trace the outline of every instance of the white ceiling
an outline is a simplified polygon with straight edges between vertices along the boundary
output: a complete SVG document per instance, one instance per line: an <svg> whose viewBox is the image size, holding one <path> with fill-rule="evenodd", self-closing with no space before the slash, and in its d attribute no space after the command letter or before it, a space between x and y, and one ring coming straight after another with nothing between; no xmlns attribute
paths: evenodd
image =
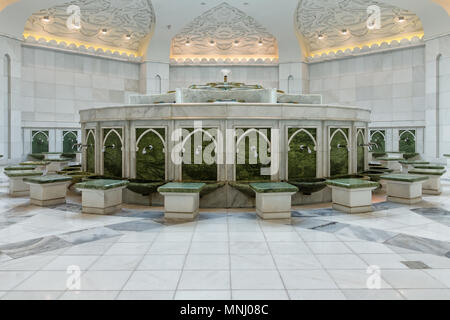
<svg viewBox="0 0 450 320"><path fill-rule="evenodd" d="M367 34L360 33L360 28L356 27L363 17L360 11L344 24L340 23L343 18L332 9L338 3L344 5L346 10L352 10L355 4L360 7L374 3L369 0L282 0L227 0L228 4L252 18L277 40L280 62L299 61L307 51L348 44L348 39L336 36L335 32L345 24L354 34L350 44L368 40ZM135 50L140 46L148 47L145 41L151 39L144 59L169 62L171 42L176 35L183 34L183 29L204 13L221 4L224 0L151 0L153 11L150 5L142 9L147 0L95 0L95 6L110 5L104 13L94 10L87 14L90 22L88 31L93 32L105 24L113 31L110 38L87 34L77 35L84 41L90 41L102 45L126 47ZM11 0L0 0L0 8L7 2L13 2L0 12L0 32L20 38L25 31L38 29L70 39L73 35L65 33L58 27L45 28L39 23L31 25L33 18L27 23L28 19L34 14L39 15L44 10L67 4L68 0L19 0L15 3ZM446 10L437 3L443 0L383 0L382 5L390 9L391 14L396 11L391 6L402 8L416 14L422 23L426 38L450 32L450 18ZM404 13L410 21L406 30L399 30L399 26L391 26L382 32L378 37L419 29L419 21L411 13ZM124 45L122 34L130 29L136 34L135 40ZM328 42L318 44L315 32L323 28L329 35L325 38ZM82 10L85 3L94 6L94 0L75 0L81 4ZM304 12L298 13L298 7L309 3ZM330 11L333 18L340 18L335 23L329 24ZM319 15L322 20L310 18L315 14ZM301 33L295 27L299 26ZM98 16L100 20L93 19ZM297 17L301 17L299 22Z"/></svg>

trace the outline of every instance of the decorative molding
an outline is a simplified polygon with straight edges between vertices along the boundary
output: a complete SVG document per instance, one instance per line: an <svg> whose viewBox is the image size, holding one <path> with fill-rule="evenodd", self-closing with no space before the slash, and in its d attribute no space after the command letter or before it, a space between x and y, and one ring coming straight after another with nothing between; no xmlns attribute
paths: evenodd
<svg viewBox="0 0 450 320"><path fill-rule="evenodd" d="M87 47L83 45L78 46L74 44L68 44L63 41L58 43L56 40L52 40L48 41L44 38L36 39L32 36L27 36L29 37L23 39L23 44L29 46L55 50L95 56L113 59L134 62L142 62L142 57L136 56L132 53L129 54L125 52L120 53L119 51L103 50L103 48Z"/></svg>
<svg viewBox="0 0 450 320"><path fill-rule="evenodd" d="M313 56L317 54L322 55L323 52L332 51L338 52L340 48L350 48L363 47L363 44L371 43L379 43L381 39L395 38L399 41L411 34L419 35L423 35L423 28L420 19L412 12L376 1L366 0L300 0L294 18L296 27L304 41L309 56ZM367 8L372 5L376 5L380 7L381 11L381 29L371 29L367 28L367 21L368 17ZM395 20L399 17L403 17L404 21L401 23ZM347 30L347 35L341 32L345 29ZM323 39L319 39L319 34L323 35Z"/></svg>
<svg viewBox="0 0 450 320"><path fill-rule="evenodd" d="M317 62L336 59L343 58L351 56L355 56L368 54L380 52L390 50L400 49L402 48L416 46L425 44L423 37L420 38L416 36L410 39L403 39L400 41L394 40L390 42L385 42L385 41L380 44L376 43L370 46L366 45L362 47L349 48L345 50L339 50L336 52L332 51L314 55L307 58L307 62Z"/></svg>
<svg viewBox="0 0 450 320"><path fill-rule="evenodd" d="M236 61L248 61L252 59L265 61L268 59L272 61L278 58L278 47L276 38L272 35L260 24L254 19L238 9L225 2L207 11L195 19L190 23L178 34L172 39L171 50L171 59L174 61L192 61L192 63L206 61Z"/></svg>
<svg viewBox="0 0 450 320"><path fill-rule="evenodd" d="M171 59L170 62L171 65L267 65L271 66L278 65L279 62L277 58L272 59L266 58L268 59L242 58L235 58L233 59L229 58L225 59L219 58L217 59L213 58L207 59L209 58L201 58L203 59L197 58L193 59L187 58L188 59L179 58L177 59Z"/></svg>
<svg viewBox="0 0 450 320"><path fill-rule="evenodd" d="M55 39L58 43L67 42L69 47L73 44L77 47L91 48L114 51L125 52L129 55L141 56L147 45L155 24L155 13L150 0L75 0L67 3L42 10L32 15L25 24L24 34L25 38L33 37L40 40L42 38L49 42ZM70 5L80 6L81 29L70 30L65 23L70 15L65 12ZM45 16L49 17L49 22L43 21ZM125 38L127 34L131 35L130 39ZM106 33L102 33L102 29L106 29Z"/></svg>

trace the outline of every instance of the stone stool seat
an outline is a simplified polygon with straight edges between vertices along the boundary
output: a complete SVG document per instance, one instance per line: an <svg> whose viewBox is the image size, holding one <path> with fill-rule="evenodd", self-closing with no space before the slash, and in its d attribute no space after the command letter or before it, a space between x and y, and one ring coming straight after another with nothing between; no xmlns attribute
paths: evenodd
<svg viewBox="0 0 450 320"><path fill-rule="evenodd" d="M21 162L20 165L27 166L35 166L37 171L45 171L47 170L47 166L51 163L48 161L27 161L25 162Z"/></svg>
<svg viewBox="0 0 450 320"><path fill-rule="evenodd" d="M200 191L207 185L204 183L183 183L171 182L159 187L157 190L160 194L164 196L164 203L165 219L176 219L191 220L195 219L199 212L199 197Z"/></svg>
<svg viewBox="0 0 450 320"><path fill-rule="evenodd" d="M5 173L8 171L35 171L37 168L37 166L25 165L16 165L14 166L9 166L4 168Z"/></svg>
<svg viewBox="0 0 450 320"><path fill-rule="evenodd" d="M55 173L62 170L64 167L68 166L68 165L71 160L72 159L66 158L60 158L56 159L48 159L47 161L51 162L50 163L47 167L47 171L50 173Z"/></svg>
<svg viewBox="0 0 450 320"><path fill-rule="evenodd" d="M381 176L381 181L386 181L387 187L387 200L393 202L405 204L412 204L420 202L422 199L422 184L429 179L427 176L416 175L406 174L389 174Z"/></svg>
<svg viewBox="0 0 450 320"><path fill-rule="evenodd" d="M334 180L327 180L327 184L332 190L332 207L337 210L348 213L357 213L372 212L372 191L378 188L380 184L376 182L359 179L336 179Z"/></svg>
<svg viewBox="0 0 450 320"><path fill-rule="evenodd" d="M28 196L30 193L30 186L22 181L25 177L42 176L42 172L31 170L22 170L20 171L5 171L5 175L9 178L9 195L15 197L24 196Z"/></svg>
<svg viewBox="0 0 450 320"><path fill-rule="evenodd" d="M446 172L445 167L435 166L436 169L430 168L421 168L417 167L409 171L410 174L424 176L429 179L422 184L422 193L432 195L439 195L442 193L441 182L441 178Z"/></svg>
<svg viewBox="0 0 450 320"><path fill-rule="evenodd" d="M300 190L295 186L285 182L262 182L260 183L250 183L250 187L256 192L256 211L259 217L266 220L273 219L291 219L291 197Z"/></svg>
<svg viewBox="0 0 450 320"><path fill-rule="evenodd" d="M44 159L47 160L51 160L58 159L62 158L62 152L43 152L42 155L44 155Z"/></svg>
<svg viewBox="0 0 450 320"><path fill-rule="evenodd" d="M98 180L91 180L75 184L75 188L82 192L82 212L90 214L111 214L120 210L122 205L122 191L130 182L126 180L96 179Z"/></svg>
<svg viewBox="0 0 450 320"><path fill-rule="evenodd" d="M413 169L416 165L427 165L431 163L426 161L410 160L402 160L404 161L399 161L402 167L402 173L407 174L409 170Z"/></svg>
<svg viewBox="0 0 450 320"><path fill-rule="evenodd" d="M384 166L396 172L400 172L402 169L401 163L399 162L405 160L401 157L385 157L381 158L377 158L377 160L381 162L383 166Z"/></svg>
<svg viewBox="0 0 450 320"><path fill-rule="evenodd" d="M48 176L27 177L22 180L30 186L30 196L31 204L42 206L50 206L60 204L64 204L66 201L66 193L68 185L72 179L71 177L60 175L46 175Z"/></svg>

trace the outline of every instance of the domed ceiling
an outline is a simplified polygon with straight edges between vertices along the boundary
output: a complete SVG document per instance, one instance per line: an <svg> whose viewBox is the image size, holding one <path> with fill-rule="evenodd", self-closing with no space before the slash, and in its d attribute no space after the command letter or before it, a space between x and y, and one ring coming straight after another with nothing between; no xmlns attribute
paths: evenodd
<svg viewBox="0 0 450 320"><path fill-rule="evenodd" d="M296 26L303 40L307 55L311 56L343 51L357 47L370 46L374 44L389 43L395 40L399 41L403 39L410 40L414 37L423 37L423 28L420 20L414 13L381 2L365 0L300 0L295 15ZM380 28L368 28L367 23L369 16L375 11L368 12L368 7L375 5L380 8Z"/></svg>
<svg viewBox="0 0 450 320"><path fill-rule="evenodd" d="M105 51L124 53L128 55L141 56L143 51L147 48L155 21L155 13L150 0L75 0L63 4L39 11L31 16L26 23L24 33L24 38L33 37L37 40L43 38L48 41L64 42L68 45L73 44L87 48L101 49ZM67 10L72 5L78 6L80 10L80 18L81 28L67 28L67 20L76 12Z"/></svg>
<svg viewBox="0 0 450 320"><path fill-rule="evenodd" d="M185 27L172 39L171 52L171 59L178 61L225 60L242 60L247 59L270 61L277 59L278 55L277 41L273 35L268 32L265 28L254 19L242 11L226 3L222 3L200 15Z"/></svg>

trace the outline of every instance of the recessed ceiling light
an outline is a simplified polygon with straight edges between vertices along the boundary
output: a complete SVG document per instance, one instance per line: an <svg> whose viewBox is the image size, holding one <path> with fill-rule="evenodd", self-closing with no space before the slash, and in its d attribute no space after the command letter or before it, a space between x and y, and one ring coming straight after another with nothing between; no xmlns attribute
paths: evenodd
<svg viewBox="0 0 450 320"><path fill-rule="evenodd" d="M214 40L210 40L209 43L210 46L214 46L215 45L215 41Z"/></svg>
<svg viewBox="0 0 450 320"><path fill-rule="evenodd" d="M186 46L190 46L191 45L191 41L189 39L187 40L186 40L185 44Z"/></svg>
<svg viewBox="0 0 450 320"><path fill-rule="evenodd" d="M258 46L262 46L263 45L263 41L261 38L258 42Z"/></svg>
<svg viewBox="0 0 450 320"><path fill-rule="evenodd" d="M41 19L45 22L49 22L50 21L50 17L47 15L48 16L45 16Z"/></svg>
<svg viewBox="0 0 450 320"><path fill-rule="evenodd" d="M404 16L398 16L397 19L398 22L401 23L405 22L406 20Z"/></svg>
<svg viewBox="0 0 450 320"><path fill-rule="evenodd" d="M318 33L318 38L319 40L323 40L325 38L324 34L320 33L319 35Z"/></svg>
<svg viewBox="0 0 450 320"><path fill-rule="evenodd" d="M238 41L240 40L236 40L233 42L234 46L238 46L240 42Z"/></svg>
<svg viewBox="0 0 450 320"><path fill-rule="evenodd" d="M106 28L102 28L104 29L101 29L101 32L102 34L106 34L108 30Z"/></svg>
<svg viewBox="0 0 450 320"><path fill-rule="evenodd" d="M124 37L128 40L130 40L132 36L130 35L132 34L128 34Z"/></svg>
<svg viewBox="0 0 450 320"><path fill-rule="evenodd" d="M341 34L346 35L349 33L348 29L345 28L341 30Z"/></svg>

